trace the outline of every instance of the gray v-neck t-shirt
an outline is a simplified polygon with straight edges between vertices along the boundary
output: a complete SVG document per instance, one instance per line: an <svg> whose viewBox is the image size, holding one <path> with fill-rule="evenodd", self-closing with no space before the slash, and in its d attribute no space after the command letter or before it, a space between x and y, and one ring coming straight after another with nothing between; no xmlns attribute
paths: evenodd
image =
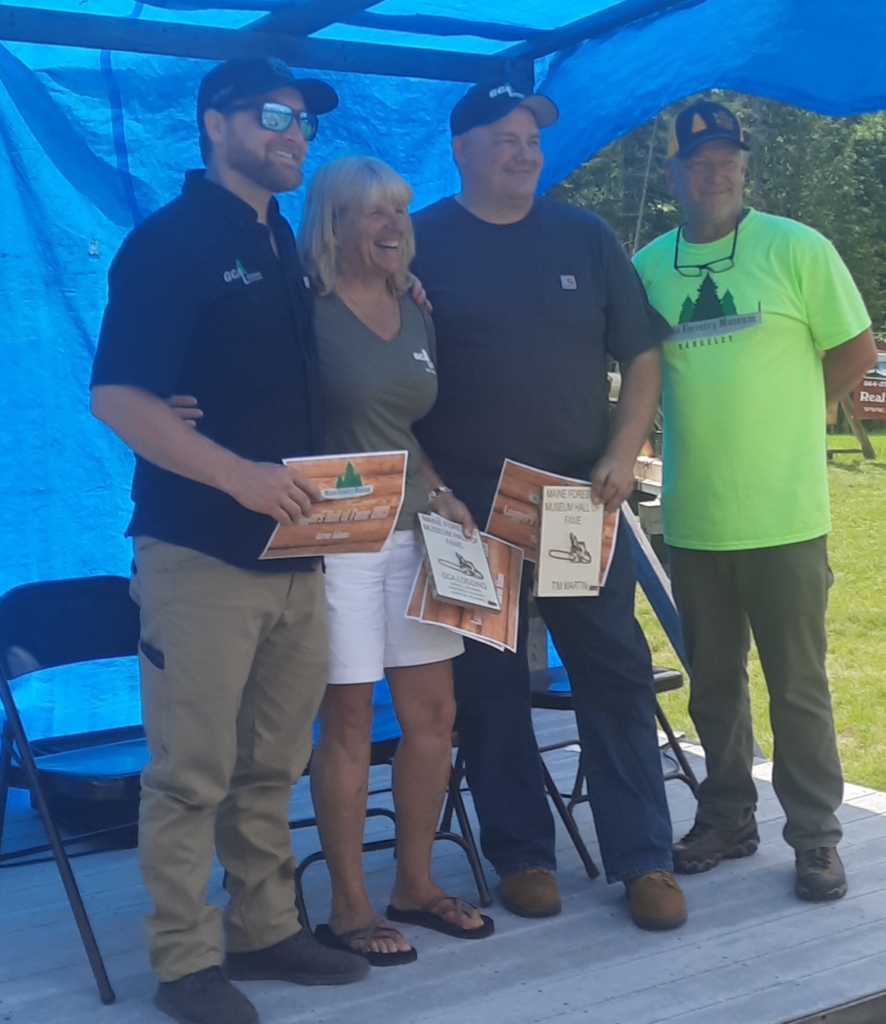
<svg viewBox="0 0 886 1024"><path fill-rule="evenodd" d="M428 488L418 475L421 448L411 429L414 422L424 417L432 408L437 392L435 336L430 317L407 296L400 296L401 329L391 341L384 340L361 321L336 294L317 298L315 320L326 416L326 448L327 454L405 449L409 452L404 503L395 529L413 529L417 512L428 511Z"/></svg>

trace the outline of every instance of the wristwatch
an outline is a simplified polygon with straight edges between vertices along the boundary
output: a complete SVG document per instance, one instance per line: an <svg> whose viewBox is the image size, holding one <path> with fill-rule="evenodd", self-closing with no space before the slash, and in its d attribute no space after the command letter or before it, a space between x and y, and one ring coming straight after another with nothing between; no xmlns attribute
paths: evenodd
<svg viewBox="0 0 886 1024"><path fill-rule="evenodd" d="M430 490L428 496L428 503L429 505L439 496L443 494L453 494L452 490L450 487L441 484L440 486Z"/></svg>

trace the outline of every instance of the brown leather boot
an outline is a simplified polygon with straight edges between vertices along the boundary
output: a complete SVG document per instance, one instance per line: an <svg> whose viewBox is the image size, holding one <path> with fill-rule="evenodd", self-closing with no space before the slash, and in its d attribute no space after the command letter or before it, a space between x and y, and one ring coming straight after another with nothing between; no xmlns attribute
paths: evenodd
<svg viewBox="0 0 886 1024"><path fill-rule="evenodd" d="M632 919L638 927L648 930L665 930L677 928L684 924L687 919L687 910L685 897L675 877L671 872L656 871L641 875L626 881L625 886L629 902Z"/></svg>
<svg viewBox="0 0 886 1024"><path fill-rule="evenodd" d="M560 894L555 877L550 870L542 868L529 868L501 876L501 895L503 904L507 910L518 916L529 918L547 917L559 914L561 910Z"/></svg>

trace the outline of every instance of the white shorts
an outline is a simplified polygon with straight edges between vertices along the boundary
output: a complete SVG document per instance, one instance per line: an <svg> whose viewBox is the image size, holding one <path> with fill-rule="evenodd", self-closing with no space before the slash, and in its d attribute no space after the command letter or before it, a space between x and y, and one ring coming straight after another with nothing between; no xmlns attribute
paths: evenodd
<svg viewBox="0 0 886 1024"><path fill-rule="evenodd" d="M460 636L442 627L404 618L408 601L421 558L419 541L411 529L393 532L380 552L369 554L345 554L326 556L326 589L329 612L330 642L330 684L351 684L378 681L386 668L420 665L452 659L463 652L463 641Z"/></svg>

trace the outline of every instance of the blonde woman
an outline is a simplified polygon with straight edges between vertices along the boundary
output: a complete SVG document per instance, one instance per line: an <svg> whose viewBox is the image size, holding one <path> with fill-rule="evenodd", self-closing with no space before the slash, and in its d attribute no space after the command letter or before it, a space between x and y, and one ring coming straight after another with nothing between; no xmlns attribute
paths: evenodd
<svg viewBox="0 0 886 1024"><path fill-rule="evenodd" d="M393 792L397 823L397 869L386 918L427 927L458 937L479 939L493 932L493 921L439 887L429 875L433 839L449 776L454 705L451 659L463 650L461 639L447 630L405 619L404 613L420 555L414 531L416 513L430 509L473 530L471 515L436 475L412 434L412 424L428 413L436 397L435 343L431 318L406 294L415 242L407 207L413 195L408 184L385 163L370 157L352 155L320 168L310 184L298 239L300 253L316 294L316 328L325 402L328 452L405 449L409 452L404 505L392 537L379 554L336 555L325 559L331 636L330 681L321 710L321 737L312 759L311 784L320 835L332 879L331 920L316 931L322 943L363 954L376 967L414 961L416 954L403 935L376 912L368 897L363 873L362 848L369 772L373 683L386 674L402 733L393 768Z"/></svg>

